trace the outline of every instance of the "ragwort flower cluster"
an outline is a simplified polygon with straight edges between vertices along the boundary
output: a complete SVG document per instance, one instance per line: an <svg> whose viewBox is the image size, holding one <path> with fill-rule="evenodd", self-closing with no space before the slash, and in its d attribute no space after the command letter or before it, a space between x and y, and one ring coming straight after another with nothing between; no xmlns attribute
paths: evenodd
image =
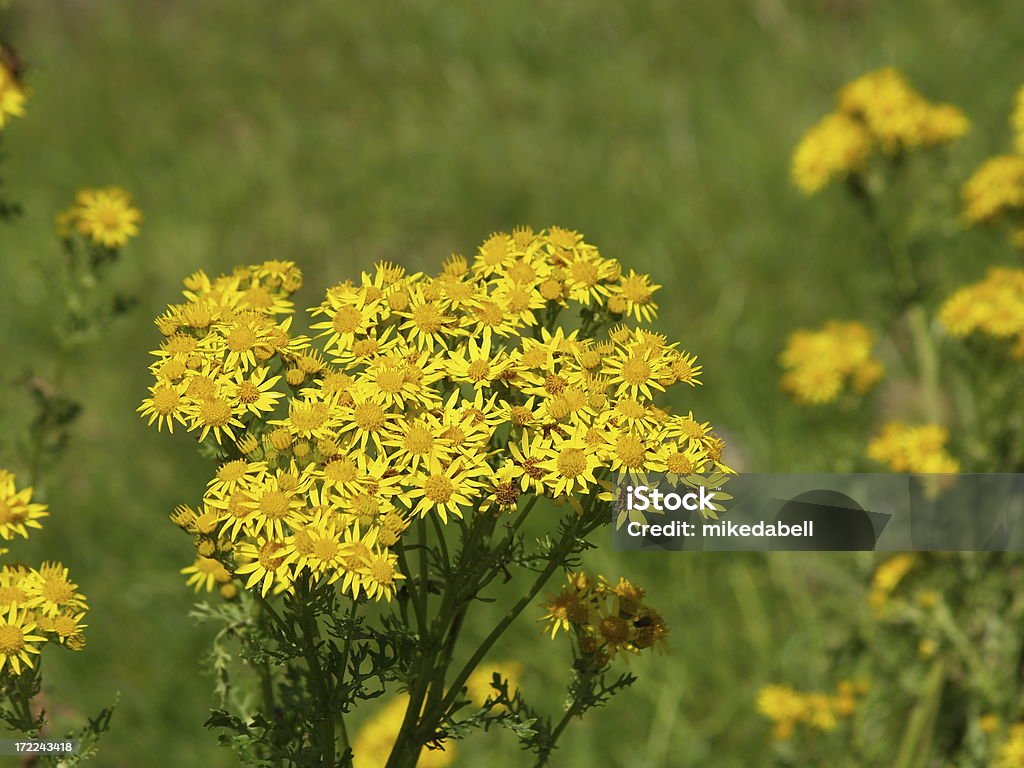
<svg viewBox="0 0 1024 768"><path fill-rule="evenodd" d="M984 280L958 289L942 306L939 318L952 336L962 338L977 334L1001 340L1012 340L1012 354L1018 358L1024 358L1024 270L1001 267L990 268Z"/></svg>
<svg viewBox="0 0 1024 768"><path fill-rule="evenodd" d="M183 426L216 451L222 462L198 508L179 507L173 521L195 536L199 558L186 572L197 590L222 585L230 595L233 577L264 595L288 591L299 577L336 583L348 595L391 600L400 578L394 547L413 519L430 517L441 524L479 511L497 516L517 509L525 497L546 496L575 507L596 502L599 480L664 470L687 474L724 467L722 440L691 414L673 415L652 401L675 384L697 385L701 370L695 358L659 334L626 323L650 321L656 313L651 280L603 256L577 233L555 227L538 233L525 228L488 237L472 260L453 254L436 274L411 273L388 263L329 289L312 312L315 339L292 332L293 294L301 285L301 273L291 262L269 261L213 279L200 272L186 279L185 303L170 306L156 321L165 338L151 367L155 380L139 411L160 429ZM582 326L568 330L556 324L561 309L578 307ZM611 327L599 340L591 336L598 326Z"/></svg>
<svg viewBox="0 0 1024 768"><path fill-rule="evenodd" d="M807 131L796 148L793 158L792 173L795 182L806 194L813 194L833 180L863 173L870 159L877 154L889 157L905 152L934 147L953 141L967 133L971 124L962 111L952 105L930 103L919 94L896 69L889 67L868 73L845 85L837 94L837 109Z"/></svg>
<svg viewBox="0 0 1024 768"><path fill-rule="evenodd" d="M841 680L837 685L835 693L831 695L821 692L800 692L787 685L767 685L758 692L756 704L758 712L773 723L772 737L781 741L792 737L797 725L804 725L814 730L826 732L835 730L842 719L850 718L856 711L859 700L867 691L867 685L862 681Z"/></svg>
<svg viewBox="0 0 1024 768"><path fill-rule="evenodd" d="M872 460L887 465L894 472L925 474L952 474L959 472L959 462L945 450L949 439L949 432L945 427L935 424L910 425L895 420L886 424L881 433L869 442L867 453Z"/></svg>
<svg viewBox="0 0 1024 768"><path fill-rule="evenodd" d="M44 562L38 569L14 562L0 562L0 685L35 668L35 659L47 643L58 644L72 650L81 650L85 643L83 632L87 605L76 584L70 581L68 569L58 562ZM18 537L27 538L31 529L41 529L40 520L49 514L46 505L32 502L32 488L17 489L15 476L6 470L0 468L0 536L6 541ZM0 557L7 558L8 549L0 549Z"/></svg>
<svg viewBox="0 0 1024 768"><path fill-rule="evenodd" d="M965 225L993 224L1006 220L1011 226L1010 240L1019 248L1024 248L1024 86L1017 92L1015 108L1010 120L1014 135L1014 153L995 156L985 161L962 187L963 210L962 219Z"/></svg>
<svg viewBox="0 0 1024 768"><path fill-rule="evenodd" d="M595 581L585 572L567 573L567 582L558 595L551 596L543 606L545 612L540 620L546 622L546 630L554 638L560 630L566 631L572 639L575 659L589 669L600 670L620 654L636 654L649 649L663 650L669 630L664 620L658 612L644 603L645 589L621 577L615 585L600 577Z"/></svg>
<svg viewBox="0 0 1024 768"><path fill-rule="evenodd" d="M884 374L884 367L872 354L874 338L870 329L858 322L829 321L822 329L815 331L801 329L792 333L779 360L785 371L781 381L783 389L790 393L796 402L803 404L822 404L835 401L846 387L858 394L863 394L870 390Z"/></svg>

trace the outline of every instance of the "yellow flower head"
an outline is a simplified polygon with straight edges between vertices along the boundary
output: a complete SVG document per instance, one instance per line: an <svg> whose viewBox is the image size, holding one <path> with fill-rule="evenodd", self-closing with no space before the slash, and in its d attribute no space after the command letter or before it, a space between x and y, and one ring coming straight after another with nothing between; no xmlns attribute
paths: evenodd
<svg viewBox="0 0 1024 768"><path fill-rule="evenodd" d="M960 109L948 104L931 104L915 91L898 71L890 67L870 72L845 85L838 93L836 110L806 132L793 154L792 175L795 182L806 194L813 194L831 181L862 172L878 146L887 155L945 144L964 135L970 129L970 122Z"/></svg>
<svg viewBox="0 0 1024 768"><path fill-rule="evenodd" d="M15 74L4 64L0 62L0 130L4 129L8 117L20 117L25 115L24 105L27 99L25 91Z"/></svg>
<svg viewBox="0 0 1024 768"><path fill-rule="evenodd" d="M991 222L1007 212L1017 212L1024 208L1024 156L1016 155L1005 155L992 158L983 163L970 179L963 185L962 196L964 205L963 219L966 224L986 223Z"/></svg>
<svg viewBox="0 0 1024 768"><path fill-rule="evenodd" d="M101 189L84 189L76 195L75 204L58 223L58 229L72 222L79 234L88 239L94 244L110 249L121 248L126 244L129 238L138 235L138 225L142 217L141 212L134 206L130 196L122 189L115 187Z"/></svg>
<svg viewBox="0 0 1024 768"><path fill-rule="evenodd" d="M887 464L892 471L922 474L952 474L959 471L959 463L946 452L945 447L950 435L945 428L934 424L910 425L895 421L888 423L879 435L868 444L867 454L869 458L880 463Z"/></svg>
<svg viewBox="0 0 1024 768"><path fill-rule="evenodd" d="M28 538L28 528L38 529L42 527L39 520L49 515L46 505L32 502L33 489L29 487L18 490L15 485L15 476L6 470L0 468L0 535L5 541L17 536Z"/></svg>
<svg viewBox="0 0 1024 768"><path fill-rule="evenodd" d="M1020 341L1024 336L1024 270L1009 268L991 268L983 280L959 289L943 304L938 317L954 337L966 337L972 334L980 334L1000 339L1016 339Z"/></svg>
<svg viewBox="0 0 1024 768"><path fill-rule="evenodd" d="M899 71L889 66L863 75L842 88L838 96L839 111L863 121L873 137L887 154L946 143L962 136L969 130L970 123L960 110L950 105L929 103L910 85Z"/></svg>
<svg viewBox="0 0 1024 768"><path fill-rule="evenodd" d="M782 385L799 404L821 404L835 401L847 385L858 395L866 392L884 375L884 366L872 356L874 338L872 333L863 323L830 321L819 331L799 330L791 333L786 347L779 357L784 370Z"/></svg>
<svg viewBox="0 0 1024 768"><path fill-rule="evenodd" d="M864 167L871 153L871 140L866 128L858 121L839 112L828 115L805 133L794 153L792 165L792 175L796 184L807 194L815 193L834 179L841 179L849 174L860 172Z"/></svg>

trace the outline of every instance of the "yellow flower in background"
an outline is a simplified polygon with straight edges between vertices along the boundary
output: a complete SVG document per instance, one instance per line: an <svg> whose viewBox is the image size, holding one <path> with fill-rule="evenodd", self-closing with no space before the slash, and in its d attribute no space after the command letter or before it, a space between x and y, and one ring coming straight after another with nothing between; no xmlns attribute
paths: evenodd
<svg viewBox="0 0 1024 768"><path fill-rule="evenodd" d="M58 219L58 230L72 223L79 234L91 240L94 244L110 249L123 247L130 238L139 234L138 225L142 217L141 213L134 205L130 196L122 189L115 187L101 189L83 189L76 195L75 204Z"/></svg>
<svg viewBox="0 0 1024 768"><path fill-rule="evenodd" d="M996 267L990 269L982 281L960 288L944 303L939 312L939 319L953 336L963 338L977 333L1000 339L1017 339L1013 352L1017 357L1024 357L1024 284L1024 270L1004 267Z"/></svg>
<svg viewBox="0 0 1024 768"><path fill-rule="evenodd" d="M978 718L978 726L983 733L990 735L998 731L1001 725L1001 720L999 716L993 713L988 713Z"/></svg>
<svg viewBox="0 0 1024 768"><path fill-rule="evenodd" d="M864 171L877 146L887 155L945 144L966 134L971 123L961 110L952 105L930 103L914 90L896 69L889 67L867 73L842 87L837 96L837 110L827 115L804 134L793 155L792 174L794 182L807 194L815 193L831 181Z"/></svg>
<svg viewBox="0 0 1024 768"><path fill-rule="evenodd" d="M838 726L841 718L850 718L856 710L857 696L863 694L863 689L845 679L838 684L834 695L818 692L800 692L787 685L774 684L761 687L756 698L756 707L758 712L774 724L772 735L775 740L786 740L792 736L797 725L802 724L823 732L834 731Z"/></svg>
<svg viewBox="0 0 1024 768"><path fill-rule="evenodd" d="M969 119L958 109L950 105L929 103L910 85L899 71L891 67L886 67L865 74L844 86L837 97L839 111L862 121L887 154L892 154L901 151L933 146L951 141L965 134L970 128Z"/></svg>
<svg viewBox="0 0 1024 768"><path fill-rule="evenodd" d="M495 675L506 681L509 696L512 697L520 686L519 682L521 678L523 669L522 664L514 660L507 660L480 665L466 681L466 696L476 707L482 707L486 699L496 696L498 692L492 685ZM495 707L494 712L503 710L504 706Z"/></svg>
<svg viewBox="0 0 1024 768"><path fill-rule="evenodd" d="M857 322L830 321L819 331L801 329L792 333L779 359L784 370L781 385L799 404L823 404L836 400L846 386L857 394L863 394L870 390L884 374L884 366L871 355L875 337L866 326Z"/></svg>
<svg viewBox="0 0 1024 768"><path fill-rule="evenodd" d="M963 219L966 224L989 223L1008 212L1024 210L1024 156L1016 155L1005 155L992 158L983 163L962 188L962 197L964 206Z"/></svg>
<svg viewBox="0 0 1024 768"><path fill-rule="evenodd" d="M41 529L40 519L49 515L46 504L32 503L33 488L29 487L18 490L15 485L16 477L6 470L0 468L0 539L9 540L17 536L28 538L28 528Z"/></svg>
<svg viewBox="0 0 1024 768"><path fill-rule="evenodd" d="M945 449L949 436L948 429L936 424L910 425L895 420L885 425L881 433L870 442L867 449L868 458L886 465L893 471L920 474L951 474L959 472L959 464Z"/></svg>
<svg viewBox="0 0 1024 768"><path fill-rule="evenodd" d="M20 117L25 115L24 105L27 99L25 91L14 74L4 64L0 63L0 131L4 128L9 117Z"/></svg>
<svg viewBox="0 0 1024 768"><path fill-rule="evenodd" d="M913 553L899 553L889 558L877 567L872 579L872 587L887 593L891 593L911 569L917 561L917 556Z"/></svg>
<svg viewBox="0 0 1024 768"><path fill-rule="evenodd" d="M996 768L1024 768L1024 723L1017 723L1009 727L1006 738L999 748Z"/></svg>
<svg viewBox="0 0 1024 768"><path fill-rule="evenodd" d="M840 179L863 170L871 153L871 139L865 127L858 121L846 115L834 113L828 115L806 132L795 150L792 163L792 175L795 182L805 193L812 194L834 179Z"/></svg>
<svg viewBox="0 0 1024 768"><path fill-rule="evenodd" d="M401 696L393 699L366 721L356 734L352 745L354 754L353 765L357 768L384 768L399 733L408 702L408 696ZM418 768L447 768L453 764L457 754L456 745L450 741L445 744L443 749L429 749L425 747L421 750L417 763Z"/></svg>

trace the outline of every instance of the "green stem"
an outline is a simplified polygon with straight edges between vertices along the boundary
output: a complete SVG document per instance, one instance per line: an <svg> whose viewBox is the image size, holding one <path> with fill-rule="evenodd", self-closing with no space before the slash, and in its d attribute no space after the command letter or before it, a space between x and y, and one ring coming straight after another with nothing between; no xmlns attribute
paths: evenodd
<svg viewBox="0 0 1024 768"><path fill-rule="evenodd" d="M446 713L461 694L461 690L472 673L500 637L537 595L564 560L575 541L575 526L571 525L556 546L547 564L537 577L525 595L516 602L495 626L463 667L452 683L441 704L440 713Z"/></svg>
<svg viewBox="0 0 1024 768"><path fill-rule="evenodd" d="M263 708L265 716L268 722L274 722L276 718L276 706L272 672L269 661L265 659L255 667L260 680L260 688ZM255 622L264 630L267 624L268 614L266 610L270 606L260 601L253 602ZM282 768L281 756L275 755L272 757L275 768Z"/></svg>
<svg viewBox="0 0 1024 768"><path fill-rule="evenodd" d="M322 768L334 768L336 750L334 720L331 711L331 699L329 686L321 667L317 649L319 638L319 631L316 624L316 618L308 605L304 604L300 621L303 644L303 654L309 668L310 677L318 702L317 708L319 719L317 726Z"/></svg>
<svg viewBox="0 0 1024 768"><path fill-rule="evenodd" d="M937 424L942 423L942 412L939 381L939 360L934 339L930 331L927 313L921 303L916 303L907 309L907 319L915 353L922 392L923 405L928 421Z"/></svg>
<svg viewBox="0 0 1024 768"><path fill-rule="evenodd" d="M939 657L932 665L922 689L922 693L909 719L893 768L919 768L928 764L936 714L941 703L945 677L945 660Z"/></svg>
<svg viewBox="0 0 1024 768"><path fill-rule="evenodd" d="M354 599L348 612L348 631L344 643L340 668L338 675L339 680L343 680L347 670L347 666L351 653L356 624L356 616L359 604ZM348 752L351 746L343 712L339 710L337 722L339 734L344 754Z"/></svg>
<svg viewBox="0 0 1024 768"><path fill-rule="evenodd" d="M547 765L557 745L559 739L571 720L577 714L577 703L574 701L564 714L560 721L552 731L548 742L544 747L543 751L539 754L534 768L542 768Z"/></svg>

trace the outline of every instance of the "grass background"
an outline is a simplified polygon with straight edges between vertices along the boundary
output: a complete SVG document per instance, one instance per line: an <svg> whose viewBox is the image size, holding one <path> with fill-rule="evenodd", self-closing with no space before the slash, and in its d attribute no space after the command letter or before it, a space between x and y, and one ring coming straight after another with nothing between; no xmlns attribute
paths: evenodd
<svg viewBox="0 0 1024 768"><path fill-rule="evenodd" d="M191 545L164 517L176 503L197 498L207 475L188 438L169 439L146 429L133 410L145 392L147 353L157 335L149 319L177 295L183 274L269 258L294 259L308 275L299 304L316 302L319 290L382 258L415 267L476 246L489 232L522 224L576 227L604 251L663 283L660 329L703 358L705 387L674 404L712 421L729 437L734 464L765 471L830 469L843 446L819 414L799 412L778 393L775 357L792 327L865 315L882 286L857 216L837 199L805 200L788 183L789 152L803 129L829 108L836 87L876 65L896 64L930 98L955 102L971 114L976 128L950 153L949 180L961 180L977 160L1007 146L1006 118L1024 59L1024 4L962 0L641 2L594 0L374 3L141 0L36 0L15 4L0 30L31 63L29 115L4 131L4 177L27 213L16 225L0 227L0 349L5 379L51 366L53 304L46 277L58 255L51 220L81 186L119 184L134 193L147 218L115 279L141 303L92 349L70 363L70 391L87 405L74 442L44 491L55 515L35 546L65 560L91 599L89 646L83 654L52 654L47 663L52 698L75 713L97 709L121 691L121 705L97 766L234 766L201 726L211 699L199 662L209 637L185 618L192 600L176 570L189 561ZM642 682L568 733L556 765L741 766L764 763L767 727L753 712L753 696L761 682L778 679L828 686L831 634L860 609L863 560L825 555L620 557L602 549L590 561L602 574L636 576L672 625L671 655L634 663ZM566 652L523 625L499 649L526 663L524 683L557 710ZM942 241L942 269L955 276L978 276L977 249L992 247L982 236L957 234ZM512 739L504 734L473 739L462 748L461 765L522 765ZM486 610L470 629L485 632ZM17 421L9 406L0 423ZM18 469L18 454L1 460Z"/></svg>

